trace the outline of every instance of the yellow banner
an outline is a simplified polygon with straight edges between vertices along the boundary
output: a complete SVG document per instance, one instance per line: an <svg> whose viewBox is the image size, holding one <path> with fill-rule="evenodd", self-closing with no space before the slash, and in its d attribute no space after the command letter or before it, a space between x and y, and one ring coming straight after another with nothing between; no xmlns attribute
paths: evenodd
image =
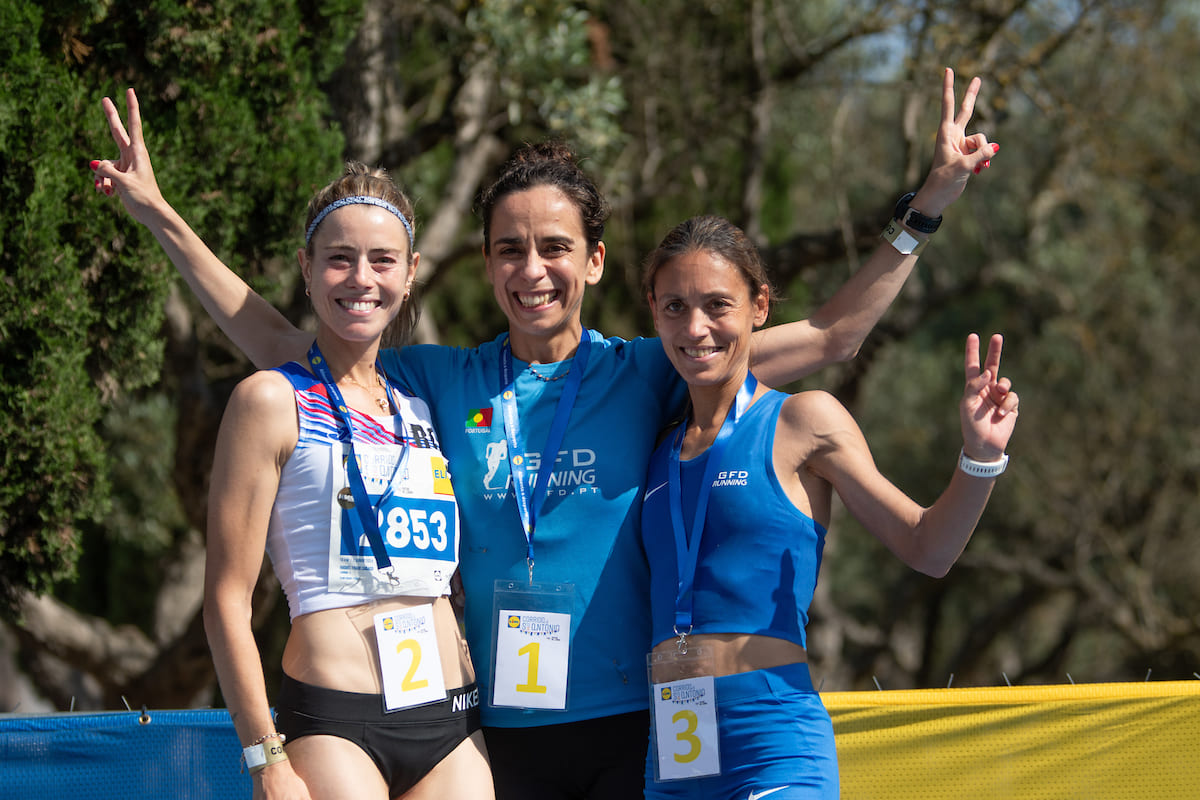
<svg viewBox="0 0 1200 800"><path fill-rule="evenodd" d="M820 695L833 720L839 757L842 797L846 800L1175 800L1200 799L1200 681L1028 687L827 693Z"/></svg>

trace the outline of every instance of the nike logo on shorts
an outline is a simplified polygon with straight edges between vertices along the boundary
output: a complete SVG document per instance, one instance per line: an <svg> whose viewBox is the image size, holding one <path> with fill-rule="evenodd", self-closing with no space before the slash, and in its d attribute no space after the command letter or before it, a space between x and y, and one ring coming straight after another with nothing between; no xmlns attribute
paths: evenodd
<svg viewBox="0 0 1200 800"><path fill-rule="evenodd" d="M775 793L789 787L785 786L779 786L774 788L761 791L751 791L748 797L748 800L759 800L759 799Z"/></svg>

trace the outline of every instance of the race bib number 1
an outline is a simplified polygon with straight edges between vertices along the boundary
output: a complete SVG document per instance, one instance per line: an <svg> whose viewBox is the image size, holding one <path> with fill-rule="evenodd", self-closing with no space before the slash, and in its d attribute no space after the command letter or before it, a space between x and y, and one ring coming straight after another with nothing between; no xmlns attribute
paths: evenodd
<svg viewBox="0 0 1200 800"><path fill-rule="evenodd" d="M492 706L560 710L567 708L570 639L574 589L572 584L524 584L513 581L497 581L494 599L493 654L493 691L491 701Z"/></svg>

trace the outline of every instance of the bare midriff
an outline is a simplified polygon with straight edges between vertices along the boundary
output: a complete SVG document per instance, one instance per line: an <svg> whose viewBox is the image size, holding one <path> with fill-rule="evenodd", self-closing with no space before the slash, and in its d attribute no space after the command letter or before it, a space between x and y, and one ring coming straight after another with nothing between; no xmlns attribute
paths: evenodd
<svg viewBox="0 0 1200 800"><path fill-rule="evenodd" d="M282 660L284 672L297 681L338 691L381 694L380 663L374 621L375 615L433 603L434 626L446 689L459 688L474 681L474 671L449 598L444 596L435 599L415 597L396 597L346 608L318 611L298 617L293 622Z"/></svg>
<svg viewBox="0 0 1200 800"><path fill-rule="evenodd" d="M694 634L687 637L687 644L689 651L702 647L711 654L714 676L728 675L798 663L807 663L806 649L794 642L772 637L749 634ZM676 638L661 642L653 648L653 653L668 653L677 651L678 645Z"/></svg>

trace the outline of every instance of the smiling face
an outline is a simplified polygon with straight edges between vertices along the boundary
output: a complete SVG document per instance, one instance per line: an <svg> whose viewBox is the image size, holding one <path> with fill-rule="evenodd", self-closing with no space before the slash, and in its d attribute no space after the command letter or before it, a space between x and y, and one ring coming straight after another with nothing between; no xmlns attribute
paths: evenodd
<svg viewBox="0 0 1200 800"><path fill-rule="evenodd" d="M547 185L507 195L496 206L492 214L485 256L487 272L496 300L508 319L511 345L515 356L525 361L548 362L559 361L569 357L577 346L582 332L580 310L586 286L598 282L603 272L604 245L600 242L593 252L589 250L579 209L561 190Z"/></svg>
<svg viewBox="0 0 1200 800"><path fill-rule="evenodd" d="M314 309L322 325L331 333L347 341L367 343L378 339L406 301L420 255L410 255L408 232L398 218L387 210L374 206L356 204L338 208L322 221L314 234L308 250L300 250L298 255Z"/></svg>
<svg viewBox="0 0 1200 800"><path fill-rule="evenodd" d="M769 294L766 287L759 288L753 296L745 273L724 258L708 250L694 250L676 255L663 263L654 274L652 292L649 297L655 324L666 354L682 377L692 386L719 386L735 382L739 385L749 367L751 338L754 329L766 322L769 306Z"/></svg>

